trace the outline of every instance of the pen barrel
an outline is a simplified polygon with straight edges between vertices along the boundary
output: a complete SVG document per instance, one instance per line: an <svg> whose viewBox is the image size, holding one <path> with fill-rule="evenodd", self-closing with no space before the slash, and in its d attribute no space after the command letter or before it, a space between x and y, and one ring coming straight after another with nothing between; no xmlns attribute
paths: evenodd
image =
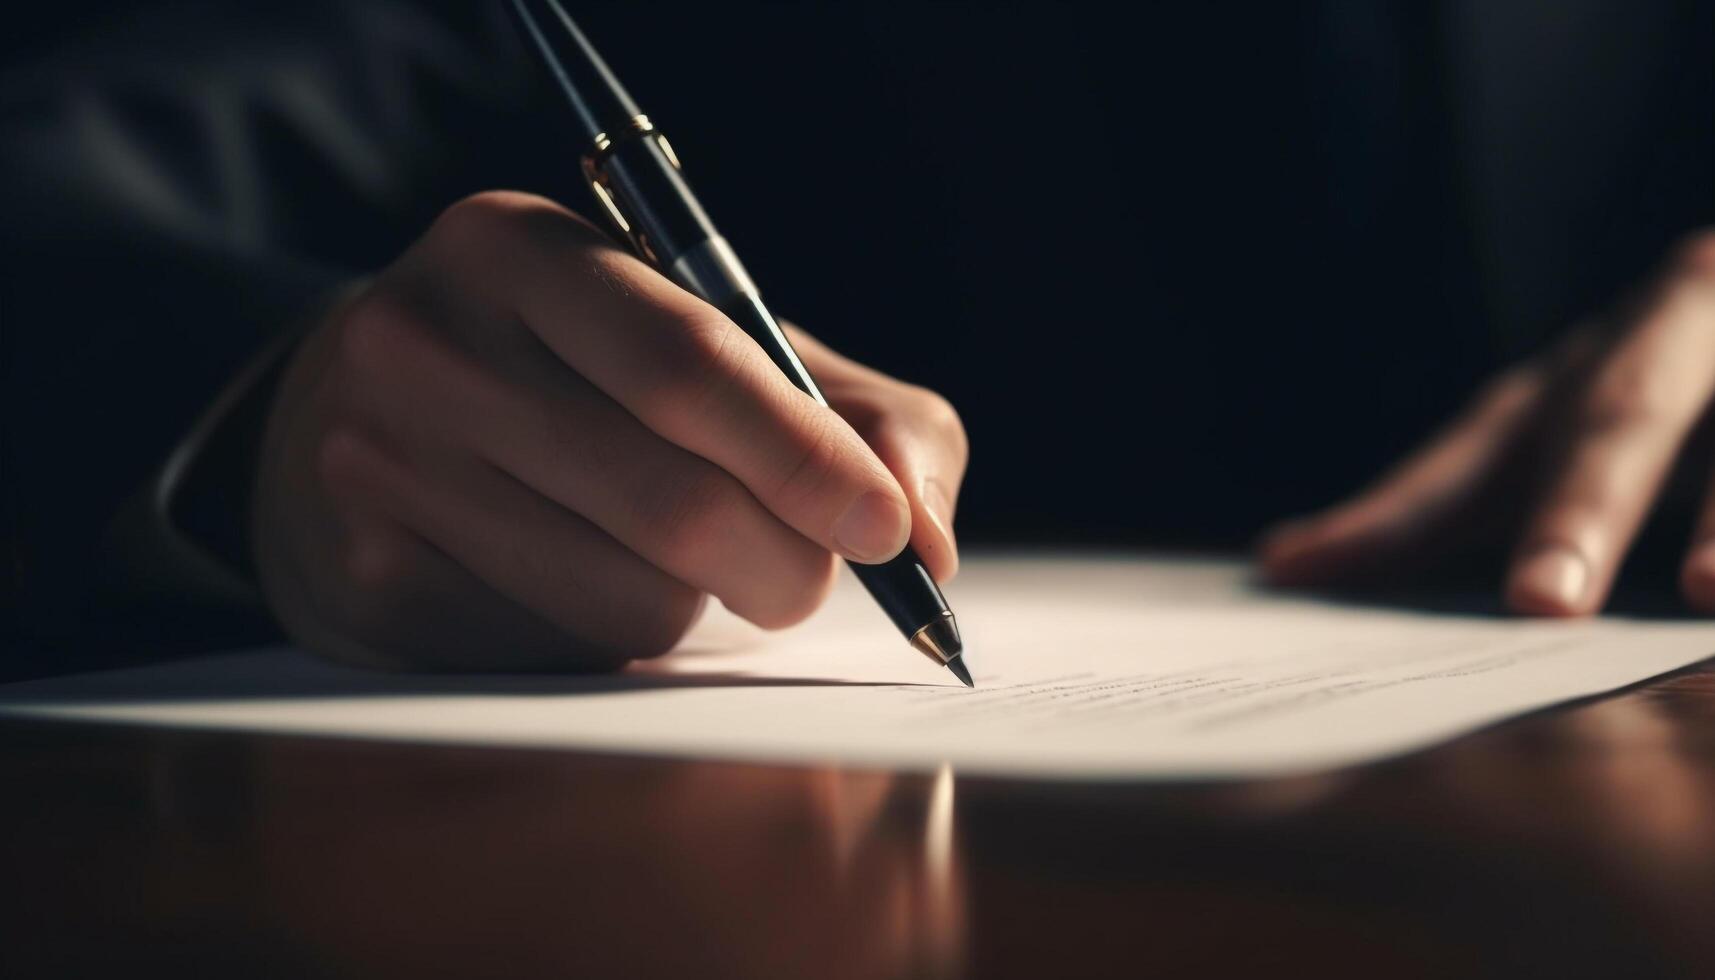
<svg viewBox="0 0 1715 980"><path fill-rule="evenodd" d="M758 343L790 381L825 406L826 400L774 317L763 304L752 280L684 181L676 158L658 132L641 133L586 163L593 188L615 222L641 256L686 289L722 311Z"/></svg>
<svg viewBox="0 0 1715 980"><path fill-rule="evenodd" d="M849 567L900 632L909 638L927 625L950 615L950 609L938 586L917 553L909 545L898 555L882 564L865 564L848 560ZM734 296L718 308L755 340L793 383L823 404L827 404L806 367L801 362L775 319L756 293Z"/></svg>
<svg viewBox="0 0 1715 980"><path fill-rule="evenodd" d="M675 155L661 133L653 131L627 133L604 151L586 158L585 169L595 192L609 212L609 216L645 259L667 272L675 262L705 242L719 237L713 224L685 182Z"/></svg>
<svg viewBox="0 0 1715 980"><path fill-rule="evenodd" d="M587 137L594 139L613 121L630 119L640 115L639 109L601 57L567 14L558 0L512 0L506 5L527 44L534 48L553 82L563 95Z"/></svg>
<svg viewBox="0 0 1715 980"><path fill-rule="evenodd" d="M899 631L908 639L926 626L951 615L950 608L936 583L915 551L908 546L901 554L877 566L848 561L848 566Z"/></svg>
<svg viewBox="0 0 1715 980"><path fill-rule="evenodd" d="M613 221L645 260L721 311L760 346L794 385L825 406L827 401L743 267L686 184L669 143L651 128L639 128L585 160L592 187ZM952 615L943 596L918 554L909 546L891 560L877 565L848 562L854 573L900 632L910 639L925 627Z"/></svg>

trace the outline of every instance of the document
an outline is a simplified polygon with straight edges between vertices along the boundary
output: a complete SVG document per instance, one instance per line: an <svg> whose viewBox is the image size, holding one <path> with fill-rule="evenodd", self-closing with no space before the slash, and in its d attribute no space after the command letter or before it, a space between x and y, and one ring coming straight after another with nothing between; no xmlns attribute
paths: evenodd
<svg viewBox="0 0 1715 980"><path fill-rule="evenodd" d="M1320 599L1259 589L1238 562L1143 557L997 556L973 558L947 592L964 632L976 687L970 691L904 643L849 574L825 609L796 629L764 634L715 608L675 654L608 676L399 675L336 667L284 647L0 687L0 715L430 742L529 746L772 762L933 769L947 763L960 773L1059 779L1237 778L1321 770L1409 751L1518 714L1627 685L1715 655L1715 626L1693 620L1536 621Z"/></svg>

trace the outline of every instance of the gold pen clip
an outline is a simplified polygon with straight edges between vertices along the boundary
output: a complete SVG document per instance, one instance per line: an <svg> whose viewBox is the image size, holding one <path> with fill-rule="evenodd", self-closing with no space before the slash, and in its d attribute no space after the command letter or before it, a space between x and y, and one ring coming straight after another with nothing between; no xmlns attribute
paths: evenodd
<svg viewBox="0 0 1715 980"><path fill-rule="evenodd" d="M585 155L582 162L584 173L595 195L607 212L614 225L631 241L641 255L651 262L658 264L658 259L648 241L647 236L626 214L619 197L610 186L603 165L616 148L631 140L641 138L653 139L659 147L663 155L675 170L683 170L679 159L665 136L656 129L646 115L639 115L629 120L625 128L612 134L604 133L596 135L591 152Z"/></svg>

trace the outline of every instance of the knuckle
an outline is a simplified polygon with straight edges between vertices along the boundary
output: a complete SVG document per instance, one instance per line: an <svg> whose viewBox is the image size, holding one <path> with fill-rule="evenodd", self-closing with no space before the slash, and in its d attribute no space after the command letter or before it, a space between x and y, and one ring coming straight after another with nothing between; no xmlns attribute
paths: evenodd
<svg viewBox="0 0 1715 980"><path fill-rule="evenodd" d="M661 561L671 569L682 570L704 560L721 536L733 509L733 490L726 476L709 464L699 464L671 478L654 481L650 490L635 496L636 519L647 535Z"/></svg>
<svg viewBox="0 0 1715 980"><path fill-rule="evenodd" d="M365 438L350 428L336 426L323 434L315 451L315 470L318 480L325 489L337 494L349 493L368 484L374 461L374 451Z"/></svg>
<svg viewBox="0 0 1715 980"><path fill-rule="evenodd" d="M702 315L685 317L667 330L662 352L664 370L668 373L669 384L665 387L700 407L706 407L716 402L734 381L744 365L742 347L737 341L742 332L722 315Z"/></svg>
<svg viewBox="0 0 1715 980"><path fill-rule="evenodd" d="M1697 610L1706 614L1715 614L1715 573L1693 558L1688 558L1681 567L1679 584L1681 593L1688 602Z"/></svg>
<svg viewBox="0 0 1715 980"><path fill-rule="evenodd" d="M914 387L912 393L914 412L928 425L932 431L944 439L959 452L961 458L968 454L968 436L961 416L949 400L937 392L926 388Z"/></svg>
<svg viewBox="0 0 1715 980"><path fill-rule="evenodd" d="M1715 281L1715 228L1704 228L1691 233L1681 240L1675 249L1673 266L1679 274L1689 278Z"/></svg>
<svg viewBox="0 0 1715 980"><path fill-rule="evenodd" d="M406 564L409 558L399 541L374 522L355 522L330 556L333 565L316 590L319 614L333 632L349 641L352 656L338 658L355 662L370 661L371 667L381 662L407 663L412 652L392 646L406 612Z"/></svg>
<svg viewBox="0 0 1715 980"><path fill-rule="evenodd" d="M707 600L706 595L688 587L680 586L651 606L648 615L629 619L621 638L598 644L605 658L616 667L630 660L658 657L674 649L688 633L699 617Z"/></svg>
<svg viewBox="0 0 1715 980"><path fill-rule="evenodd" d="M1533 361L1515 365L1484 381L1466 402L1466 411L1471 412L1500 407L1509 407L1529 398L1541 388L1541 367Z"/></svg>
<svg viewBox="0 0 1715 980"><path fill-rule="evenodd" d="M354 303L340 327L337 357L339 364L359 377L389 377L395 370L400 356L418 346L426 335L418 320L406 306L382 293L372 291Z"/></svg>
<svg viewBox="0 0 1715 980"><path fill-rule="evenodd" d="M341 572L346 581L354 588L362 592L373 593L388 591L402 583L408 570L409 557L403 547L390 536L377 533L358 533L352 535L345 545L340 556Z"/></svg>
<svg viewBox="0 0 1715 980"><path fill-rule="evenodd" d="M341 324L335 355L335 369L346 387L342 393L386 414L415 412L423 400L443 403L455 399L472 404L492 404L512 391L497 369L490 366L492 355L471 351L422 318L404 301L381 295L361 299Z"/></svg>
<svg viewBox="0 0 1715 980"><path fill-rule="evenodd" d="M834 482L845 468L846 452L839 435L841 429L830 419L816 419L798 428L792 437L793 452L773 496L789 501L811 500Z"/></svg>
<svg viewBox="0 0 1715 980"><path fill-rule="evenodd" d="M539 196L513 191L488 190L469 195L449 206L436 222L436 231L455 238L491 239L498 235L505 235L517 227L521 219L527 220L530 215L557 208L553 203Z"/></svg>
<svg viewBox="0 0 1715 980"><path fill-rule="evenodd" d="M767 607L753 612L748 618L761 628L773 630L788 628L806 620L825 603L837 580L838 564L831 553L816 549L805 556L801 565L795 566L780 576L775 586L769 593Z"/></svg>
<svg viewBox="0 0 1715 980"><path fill-rule="evenodd" d="M462 199L445 209L430 227L427 239L432 242L441 242L457 248L485 245L493 241L496 235L503 232L506 222L504 205L494 192L482 192Z"/></svg>
<svg viewBox="0 0 1715 980"><path fill-rule="evenodd" d="M691 435L711 417L718 418L723 414L722 405L730 399L749 367L749 355L761 352L746 342L741 330L718 314L682 317L669 325L652 349L654 379L637 406L648 425L671 439Z"/></svg>
<svg viewBox="0 0 1715 980"><path fill-rule="evenodd" d="M1652 383L1648 372L1632 365L1612 364L1594 380L1579 404L1579 420L1583 431L1594 434L1618 433L1650 428L1667 421L1674 413L1674 397L1666 385Z"/></svg>
<svg viewBox="0 0 1715 980"><path fill-rule="evenodd" d="M639 290L638 276L641 264L635 257L617 248L597 230L590 228L591 237L575 244L567 265L574 266L590 281L613 295L628 298L636 296Z"/></svg>
<svg viewBox="0 0 1715 980"><path fill-rule="evenodd" d="M970 446L962 418L949 400L933 390L913 385L904 385L898 393L889 392L873 400L874 404L842 405L842 413L872 446L895 445L925 441L949 452L959 467L968 462Z"/></svg>
<svg viewBox="0 0 1715 980"><path fill-rule="evenodd" d="M442 212L432 229L432 237L446 241L455 247L496 248L521 241L550 242L569 236L581 244L604 238L591 223L548 198L520 191L490 190L476 193L457 201Z"/></svg>

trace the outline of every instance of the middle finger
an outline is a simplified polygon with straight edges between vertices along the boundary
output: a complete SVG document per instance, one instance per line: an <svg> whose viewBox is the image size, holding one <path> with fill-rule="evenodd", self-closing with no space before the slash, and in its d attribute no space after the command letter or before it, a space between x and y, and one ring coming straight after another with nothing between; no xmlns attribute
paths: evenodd
<svg viewBox="0 0 1715 980"><path fill-rule="evenodd" d="M381 412L407 444L451 441L509 474L530 489L596 525L623 546L680 581L720 599L732 612L768 628L799 622L819 605L833 581L834 563L829 553L781 522L752 496L742 483L713 464L659 437L606 395L544 352L508 363L506 376L470 363L450 345L426 333L396 350L396 370L372 377L369 398L408 398L426 388L443 394L425 404L419 397L408 412Z"/></svg>

